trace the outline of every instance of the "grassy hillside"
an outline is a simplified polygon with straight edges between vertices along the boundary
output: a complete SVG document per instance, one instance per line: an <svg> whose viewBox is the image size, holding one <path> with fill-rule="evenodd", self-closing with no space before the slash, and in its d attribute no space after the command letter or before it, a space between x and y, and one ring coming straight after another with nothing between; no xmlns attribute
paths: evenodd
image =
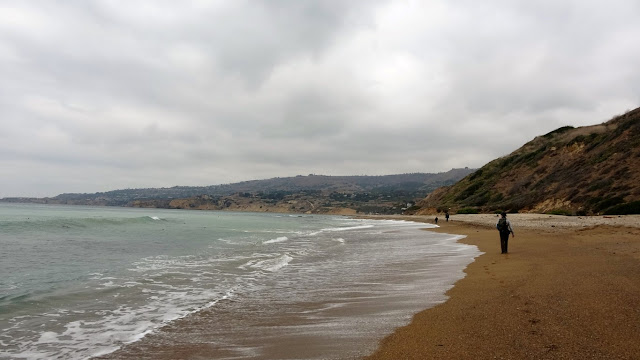
<svg viewBox="0 0 640 360"><path fill-rule="evenodd" d="M531 212L565 214L609 214L640 213L640 107L600 125L576 128L568 126L560 128L545 135L537 137L509 155L492 161L452 186L438 189L419 203L417 213L427 213L450 208L454 211L473 212L490 212L502 210L513 212Z"/></svg>

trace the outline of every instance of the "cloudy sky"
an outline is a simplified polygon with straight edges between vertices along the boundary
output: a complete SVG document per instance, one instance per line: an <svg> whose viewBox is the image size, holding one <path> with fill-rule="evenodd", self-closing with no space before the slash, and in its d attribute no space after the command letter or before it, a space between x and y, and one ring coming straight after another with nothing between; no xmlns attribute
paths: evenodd
<svg viewBox="0 0 640 360"><path fill-rule="evenodd" d="M540 0L308 1L302 0L224 1L60 1L0 0L0 196L51 196L66 192L94 192L125 188L209 185L310 173L329 175L378 175L413 172L441 172L456 167L479 167L516 149L533 138L563 126L595 125L640 105L640 3L636 0Z"/></svg>

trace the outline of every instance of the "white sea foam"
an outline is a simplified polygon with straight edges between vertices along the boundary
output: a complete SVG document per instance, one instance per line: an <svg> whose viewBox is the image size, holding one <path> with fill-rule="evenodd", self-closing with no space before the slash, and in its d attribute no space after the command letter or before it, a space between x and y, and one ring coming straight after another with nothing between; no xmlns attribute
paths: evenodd
<svg viewBox="0 0 640 360"><path fill-rule="evenodd" d="M274 239L272 239L265 241L261 242L264 244L270 244L284 242L290 240L288 239L290 238L282 236L284 237L278 237Z"/></svg>
<svg viewBox="0 0 640 360"><path fill-rule="evenodd" d="M58 342L57 333L51 331L47 331L47 332L42 333L37 341L37 343L49 343Z"/></svg>
<svg viewBox="0 0 640 360"><path fill-rule="evenodd" d="M325 232L336 232L347 231L356 230L369 229L374 227L374 225L368 224L364 225L356 225L352 226L340 227L324 228L316 231L312 231L305 234L307 236L316 236L321 234Z"/></svg>
<svg viewBox="0 0 640 360"><path fill-rule="evenodd" d="M223 296L208 303L204 308L208 308L213 306L220 302L220 301L229 299L232 297L233 297L235 289L231 289Z"/></svg>
<svg viewBox="0 0 640 360"><path fill-rule="evenodd" d="M117 285L112 281L108 281L99 285L101 285L101 286L106 288L109 287L116 287Z"/></svg>
<svg viewBox="0 0 640 360"><path fill-rule="evenodd" d="M91 356L105 355L119 349L115 344L123 344L136 342L165 324L193 313L203 308L212 306L222 299L228 299L232 294L231 290L221 296L218 292L204 291L190 291L186 288L179 289L175 287L174 291L155 291L158 295L149 297L147 303L135 307L123 305L113 310L102 311L101 317L94 320L78 320L60 324L65 328L61 332L52 331L43 331L36 340L30 343L24 343L20 353L11 353L11 358L25 358L29 359L44 358L77 358L77 354L91 349ZM61 309L62 314L68 310Z"/></svg>
<svg viewBox="0 0 640 360"><path fill-rule="evenodd" d="M322 229L322 231L331 232L337 232L355 230L360 230L365 229L372 228L375 226L373 225L368 224L366 225L361 225L345 227L327 228Z"/></svg>
<svg viewBox="0 0 640 360"><path fill-rule="evenodd" d="M274 258L257 261L253 261L247 264L250 268L259 269L271 272L277 271L288 265L294 258L287 254Z"/></svg>
<svg viewBox="0 0 640 360"><path fill-rule="evenodd" d="M162 255L163 256L153 256L144 258L132 264L134 267L128 269L129 271L140 272L148 272L153 271L157 272L156 275L168 272L176 273L187 268L192 268L205 267L211 265L212 261L216 263L217 259L211 258L199 258L193 255L178 257L170 257Z"/></svg>
<svg viewBox="0 0 640 360"><path fill-rule="evenodd" d="M237 245L237 243L231 240L222 238L218 238L217 241L225 243L231 245ZM216 244L213 244L208 247L213 249L217 248L217 246Z"/></svg>

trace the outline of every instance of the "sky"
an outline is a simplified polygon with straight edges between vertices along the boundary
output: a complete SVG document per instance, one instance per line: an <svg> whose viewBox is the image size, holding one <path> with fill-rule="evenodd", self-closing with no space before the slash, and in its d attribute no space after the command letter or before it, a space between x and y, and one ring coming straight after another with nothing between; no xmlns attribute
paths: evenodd
<svg viewBox="0 0 640 360"><path fill-rule="evenodd" d="M636 0L486 0L372 1L255 0L194 1L0 0L0 197L41 197L67 193L89 193L129 188L214 185L249 180L302 175L379 175L420 172L435 173L463 167L478 168L494 159L508 154L534 138L563 126L597 125L640 105L640 3Z"/></svg>

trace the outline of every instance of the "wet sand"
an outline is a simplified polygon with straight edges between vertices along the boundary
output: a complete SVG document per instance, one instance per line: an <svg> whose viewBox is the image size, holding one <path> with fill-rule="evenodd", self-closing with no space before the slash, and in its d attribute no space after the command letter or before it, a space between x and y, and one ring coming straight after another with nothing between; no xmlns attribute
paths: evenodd
<svg viewBox="0 0 640 360"><path fill-rule="evenodd" d="M498 234L494 227L496 215L454 215L448 223L441 215L437 231L468 235L462 242L478 246L485 253L466 268L467 275L448 292L449 301L418 313L409 325L398 329L382 341L377 351L367 359L640 359L640 216L608 217L567 217L527 214L510 215L516 236L509 239L509 254L501 255ZM434 217L409 217L408 220L432 222Z"/></svg>

